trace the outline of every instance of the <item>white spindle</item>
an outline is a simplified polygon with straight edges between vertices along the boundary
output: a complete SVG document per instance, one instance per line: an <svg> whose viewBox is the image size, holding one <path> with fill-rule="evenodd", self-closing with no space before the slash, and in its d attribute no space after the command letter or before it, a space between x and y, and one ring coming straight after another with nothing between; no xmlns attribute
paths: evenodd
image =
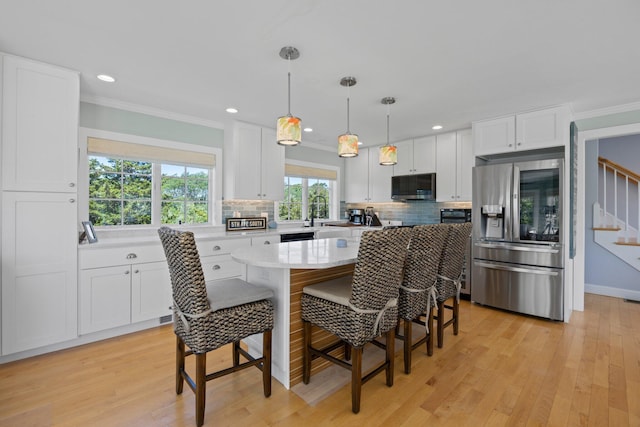
<svg viewBox="0 0 640 427"><path fill-rule="evenodd" d="M625 209L626 207L625 216L625 235L628 239L629 212L629 179L628 175L625 174Z"/></svg>
<svg viewBox="0 0 640 427"><path fill-rule="evenodd" d="M603 201L602 205L603 209L603 224L605 227L608 225L607 210L607 190L606 169L606 164L603 163Z"/></svg>
<svg viewBox="0 0 640 427"><path fill-rule="evenodd" d="M613 168L614 195L613 193L614 210L613 214L614 218L614 227L617 227L618 215L617 210L618 212L617 191L617 170Z"/></svg>

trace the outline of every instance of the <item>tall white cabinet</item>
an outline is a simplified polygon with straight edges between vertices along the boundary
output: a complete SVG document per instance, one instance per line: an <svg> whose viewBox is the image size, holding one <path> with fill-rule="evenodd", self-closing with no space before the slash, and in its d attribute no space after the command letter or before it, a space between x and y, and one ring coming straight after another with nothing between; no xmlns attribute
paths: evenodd
<svg viewBox="0 0 640 427"><path fill-rule="evenodd" d="M282 200L284 196L284 172L285 154L284 147L277 144L275 130L241 122L236 122L233 126L230 138L225 137L224 163L225 187L225 199L272 200Z"/></svg>
<svg viewBox="0 0 640 427"><path fill-rule="evenodd" d="M465 130L437 135L436 154L437 173L436 180L436 199L440 202L470 202L472 198L472 169L474 165L472 132L470 128Z"/></svg>
<svg viewBox="0 0 640 427"><path fill-rule="evenodd" d="M2 119L1 144L2 182L2 327L1 354L6 355L57 343L77 337L77 163L78 159L77 142L79 95L79 78L76 72L18 57L0 54L2 62Z"/></svg>

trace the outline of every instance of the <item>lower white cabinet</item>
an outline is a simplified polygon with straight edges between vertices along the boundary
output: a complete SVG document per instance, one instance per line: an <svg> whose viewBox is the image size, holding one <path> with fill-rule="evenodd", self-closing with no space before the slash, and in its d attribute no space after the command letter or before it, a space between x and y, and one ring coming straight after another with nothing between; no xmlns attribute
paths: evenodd
<svg viewBox="0 0 640 427"><path fill-rule="evenodd" d="M15 192L4 191L2 195L2 276L1 298L2 302L2 354L7 355L77 338L77 232L75 195L61 193Z"/></svg>
<svg viewBox="0 0 640 427"><path fill-rule="evenodd" d="M80 274L80 317L80 335L85 334L129 324L131 320L131 265L126 265L83 270Z"/></svg>

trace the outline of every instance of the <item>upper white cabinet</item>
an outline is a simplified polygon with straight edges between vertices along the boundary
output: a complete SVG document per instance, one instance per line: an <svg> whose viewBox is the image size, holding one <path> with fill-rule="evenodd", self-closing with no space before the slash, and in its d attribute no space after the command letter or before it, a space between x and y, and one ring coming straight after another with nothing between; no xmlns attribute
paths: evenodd
<svg viewBox="0 0 640 427"><path fill-rule="evenodd" d="M436 200L441 202L460 201L471 201L472 195L472 179L471 181L473 162L473 142L471 128L466 130L438 135L436 138L436 162L437 166L436 185Z"/></svg>
<svg viewBox="0 0 640 427"><path fill-rule="evenodd" d="M563 146L569 141L570 110L566 105L553 108L518 114L491 120L482 121L473 123L474 154L478 156L506 153L516 150L529 150L552 147Z"/></svg>
<svg viewBox="0 0 640 427"><path fill-rule="evenodd" d="M393 166L393 175L396 176L436 172L436 137L432 136L428 136L400 142L396 143L398 159L397 164Z"/></svg>
<svg viewBox="0 0 640 427"><path fill-rule="evenodd" d="M79 97L79 76L75 72L22 58L7 55L3 57L2 94L2 168L3 190L18 191L31 191L76 192L78 155L77 142Z"/></svg>
<svg viewBox="0 0 640 427"><path fill-rule="evenodd" d="M225 199L243 199L254 200L258 199L273 200L282 200L284 196L284 172L285 154L284 147L277 144L275 130L264 128L246 123L236 122L233 127L233 133L232 138L225 138L225 162L224 166L225 182Z"/></svg>
<svg viewBox="0 0 640 427"><path fill-rule="evenodd" d="M372 148L361 148L357 157L345 159L345 202L391 202L391 178L393 174L393 167L389 166L383 166L379 164L379 147Z"/></svg>

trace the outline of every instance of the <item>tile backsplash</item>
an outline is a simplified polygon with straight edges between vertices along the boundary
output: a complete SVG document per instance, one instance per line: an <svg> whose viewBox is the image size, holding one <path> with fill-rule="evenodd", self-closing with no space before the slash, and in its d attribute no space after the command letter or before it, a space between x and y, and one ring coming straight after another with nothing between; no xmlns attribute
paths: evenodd
<svg viewBox="0 0 640 427"><path fill-rule="evenodd" d="M445 203L418 201L379 203L345 203L343 200L340 204L340 220L346 219L346 210L354 208L359 208L363 209L371 205L381 220L400 220L406 225L437 223L440 221L440 208L471 208L471 202ZM222 215L223 219L233 217L234 212L239 212L241 217L257 217L263 212L267 212L271 221L274 217L274 205L273 201L247 200L225 200L222 204Z"/></svg>

